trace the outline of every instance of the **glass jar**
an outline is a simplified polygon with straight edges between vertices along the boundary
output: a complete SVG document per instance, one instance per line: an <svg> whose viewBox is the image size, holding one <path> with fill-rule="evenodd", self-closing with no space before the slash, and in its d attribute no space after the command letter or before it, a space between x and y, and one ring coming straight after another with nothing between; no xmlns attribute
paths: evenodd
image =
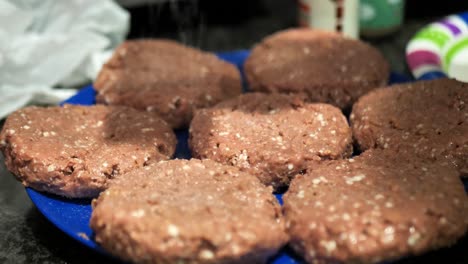
<svg viewBox="0 0 468 264"><path fill-rule="evenodd" d="M405 0L361 0L360 7L360 35L367 37L381 37L396 32L401 26L403 21Z"/></svg>
<svg viewBox="0 0 468 264"><path fill-rule="evenodd" d="M300 26L340 32L349 37L358 38L359 30L359 0L298 0L299 8L299 24Z"/></svg>

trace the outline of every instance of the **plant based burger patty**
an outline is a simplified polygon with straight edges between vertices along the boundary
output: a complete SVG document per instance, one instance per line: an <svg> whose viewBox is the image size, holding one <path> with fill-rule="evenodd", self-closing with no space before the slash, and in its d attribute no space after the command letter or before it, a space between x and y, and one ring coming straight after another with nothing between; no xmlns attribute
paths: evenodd
<svg viewBox="0 0 468 264"><path fill-rule="evenodd" d="M305 103L302 98L295 95L248 93L228 101L223 102L210 109L203 109L197 112L191 124L189 144L194 157L211 159L226 164L236 166L257 176L264 184L273 186L277 190L288 185L292 177L303 170L308 162L349 157L352 152L352 139L351 132L345 117L338 108L325 104L319 104Z"/></svg>
<svg viewBox="0 0 468 264"><path fill-rule="evenodd" d="M0 148L4 155L7 168L26 186L34 189L72 198L96 197L101 191L105 189L110 181L124 173L160 160L169 159L175 151L176 139L174 133L167 123L154 113L141 112L128 107L90 106L65 105L64 107L28 107L12 113L7 119L0 136Z"/></svg>
<svg viewBox="0 0 468 264"><path fill-rule="evenodd" d="M95 240L109 252L124 259L137 263L264 263L278 251L287 241L280 206L272 193L271 187L265 187L257 178L234 167L220 164L210 160L200 160L193 159L163 161L141 169L133 171L111 183L110 187L95 200L90 224L96 235Z"/></svg>
<svg viewBox="0 0 468 264"><path fill-rule="evenodd" d="M253 48L245 64L245 71L247 82L253 91L273 93L305 93L310 101L317 102L329 103L343 109L348 109L362 95L373 89L387 84L389 76L389 66L382 54L375 48L361 41L344 37L339 33L307 29L292 29L281 31L267 37Z"/></svg>
<svg viewBox="0 0 468 264"><path fill-rule="evenodd" d="M235 66L218 58L213 54L183 45L174 41L159 39L126 41L117 48L112 57L102 68L94 84L97 94L96 102L112 105L124 105L143 110L156 112L174 128L181 128L188 127L194 111L197 109L211 106L221 101L235 96L241 93L241 80L239 71Z"/></svg>
<svg viewBox="0 0 468 264"><path fill-rule="evenodd" d="M354 136L361 150L372 148L396 148L409 149L416 155L432 160L438 160L445 159L451 162L465 178L468 174L468 84L449 79L439 79L430 81L421 81L396 85L375 90L364 96L355 104L350 118Z"/></svg>
<svg viewBox="0 0 468 264"><path fill-rule="evenodd" d="M385 260L393 260L412 255L418 255L431 250L452 245L466 233L468 225L468 200L462 183L456 170L451 165L426 160L390 149L372 149L353 159L328 161L309 168L304 175L298 175L292 182L288 191L284 196L284 210L291 246L310 263L379 263Z"/></svg>

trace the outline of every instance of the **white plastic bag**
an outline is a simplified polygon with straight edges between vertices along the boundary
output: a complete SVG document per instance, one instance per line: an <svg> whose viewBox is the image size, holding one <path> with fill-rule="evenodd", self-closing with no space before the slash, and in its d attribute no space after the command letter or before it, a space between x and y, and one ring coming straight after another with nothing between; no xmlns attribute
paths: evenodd
<svg viewBox="0 0 468 264"><path fill-rule="evenodd" d="M100 68L110 55L113 48L123 41L128 31L129 23L129 14L112 1L108 0L18 0L12 1L0 0L0 118L28 103L35 102L55 104L75 94L76 90L62 88L81 85L94 79Z"/></svg>

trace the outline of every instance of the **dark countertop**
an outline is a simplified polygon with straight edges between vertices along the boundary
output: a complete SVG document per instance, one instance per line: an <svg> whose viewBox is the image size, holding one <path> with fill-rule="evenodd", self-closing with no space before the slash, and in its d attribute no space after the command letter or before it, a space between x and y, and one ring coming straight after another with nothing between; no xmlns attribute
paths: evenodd
<svg viewBox="0 0 468 264"><path fill-rule="evenodd" d="M23 187L5 168L2 157L0 160L0 263L112 263L112 260L89 249L67 236L45 219L28 198ZM175 33L162 31L155 34L150 30L141 30L145 27L134 28L138 18L142 16L142 11L152 15L155 11L141 10L133 10L132 30L130 37L166 36L182 40L189 44L208 50L224 50L247 49L263 37L277 30L293 26L295 22L295 9L291 7L276 6L271 3L269 7L261 7L260 15L256 16L252 15L242 20L242 23L226 23L222 25L210 22L194 27L187 27L184 32ZM393 70L402 73L408 74L404 58L404 49L409 38L421 27L431 20L407 20L404 27L397 33L383 39L370 41L381 50L390 63ZM429 253L421 257L410 258L397 263L468 263L468 238L466 237L453 247ZM155 24L151 20L150 25Z"/></svg>

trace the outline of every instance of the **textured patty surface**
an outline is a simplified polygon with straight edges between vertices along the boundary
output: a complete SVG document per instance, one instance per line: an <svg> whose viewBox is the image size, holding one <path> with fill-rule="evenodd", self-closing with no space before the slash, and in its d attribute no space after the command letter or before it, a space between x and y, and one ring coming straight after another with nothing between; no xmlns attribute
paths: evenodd
<svg viewBox="0 0 468 264"><path fill-rule="evenodd" d="M307 29L292 29L278 32L267 37L253 48L251 54L245 64L245 71L248 83L251 89L255 91L289 93L306 93L310 101L330 103L343 109L348 108L362 95L374 88L386 85L389 74L389 65L377 49L363 42L346 38L336 33Z"/></svg>
<svg viewBox="0 0 468 264"><path fill-rule="evenodd" d="M240 75L235 66L216 57L215 55L168 40L134 40L124 42L115 51L112 57L102 68L94 84L97 94L97 102L113 105L124 105L143 110L154 111L161 115L173 128L182 128L188 126L195 109L211 106L221 101L235 96L241 93L241 84Z"/></svg>
<svg viewBox="0 0 468 264"><path fill-rule="evenodd" d="M352 149L351 131L344 116L339 109L330 105L306 103L299 97L291 95L251 93L242 95L234 99L220 103L213 108L200 110L195 116L190 128L190 139L189 143L194 157L211 159L222 163L236 166L257 176L264 184L273 186L277 188L287 186L291 178L305 168L308 162L347 157L351 155Z"/></svg>
<svg viewBox="0 0 468 264"><path fill-rule="evenodd" d="M139 263L263 263L287 242L280 207L272 193L271 187L264 187L256 177L243 172L234 167L220 164L210 160L199 160L194 159L163 161L132 172L118 179L94 202L94 208L91 219L91 226L96 235L96 240L108 251L124 259Z"/></svg>
<svg viewBox="0 0 468 264"><path fill-rule="evenodd" d="M67 105L63 107L30 107L19 110L9 116L0 135L0 147L5 157L6 166L24 185L40 191L44 191L68 197L94 197L107 187L109 181L123 173L145 166L153 162L170 158L174 153L176 142L175 136L169 125L154 113L141 112L127 107L88 106L79 106Z"/></svg>
<svg viewBox="0 0 468 264"><path fill-rule="evenodd" d="M362 150L373 148L402 148L411 149L418 155L432 160L447 159L454 164L464 177L468 175L468 84L448 79L439 79L431 81L422 81L392 86L375 90L364 96L354 105L350 120L351 120L354 137Z"/></svg>
<svg viewBox="0 0 468 264"><path fill-rule="evenodd" d="M466 233L468 225L468 199L456 170L446 164L430 162L390 150L373 149L365 152L360 156L353 159L325 162L309 169L305 175L300 175L295 178L284 198L284 210L292 247L311 263L372 263L399 258L404 256L420 254L429 250L451 245Z"/></svg>

